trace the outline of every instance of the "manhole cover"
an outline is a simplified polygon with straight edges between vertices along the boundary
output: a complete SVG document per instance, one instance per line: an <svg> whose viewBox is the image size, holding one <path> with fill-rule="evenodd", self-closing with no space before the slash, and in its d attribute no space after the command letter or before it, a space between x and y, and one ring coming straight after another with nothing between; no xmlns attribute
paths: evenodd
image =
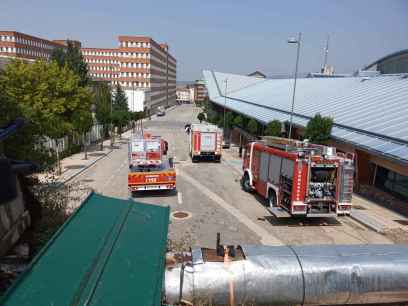
<svg viewBox="0 0 408 306"><path fill-rule="evenodd" d="M176 211L171 214L173 219L182 220L188 219L191 218L191 213L184 211Z"/></svg>

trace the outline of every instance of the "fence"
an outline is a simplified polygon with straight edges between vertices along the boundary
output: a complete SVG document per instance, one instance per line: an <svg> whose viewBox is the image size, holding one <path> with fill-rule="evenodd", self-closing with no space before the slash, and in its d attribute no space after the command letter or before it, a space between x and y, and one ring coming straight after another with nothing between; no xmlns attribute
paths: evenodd
<svg viewBox="0 0 408 306"><path fill-rule="evenodd" d="M47 137L42 143L42 146L46 149L60 152L60 153L64 152L68 150L70 144L78 145L82 145L85 143L89 145L98 141L102 139L104 135L103 136L104 130L103 125L97 124L98 125L93 125L90 131L82 135L75 137L76 136L71 137L71 142L69 136L67 136L57 139L51 139Z"/></svg>

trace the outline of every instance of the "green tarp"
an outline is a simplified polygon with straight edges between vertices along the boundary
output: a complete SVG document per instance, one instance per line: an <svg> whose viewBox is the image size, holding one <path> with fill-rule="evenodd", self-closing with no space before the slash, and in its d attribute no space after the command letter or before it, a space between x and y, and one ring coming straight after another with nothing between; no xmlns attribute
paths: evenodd
<svg viewBox="0 0 408 306"><path fill-rule="evenodd" d="M129 200L123 200L92 194L64 225L34 260L30 268L18 279L16 283L6 294L0 305L13 306L74 305L160 305L169 218L169 207L164 207L139 203Z"/></svg>

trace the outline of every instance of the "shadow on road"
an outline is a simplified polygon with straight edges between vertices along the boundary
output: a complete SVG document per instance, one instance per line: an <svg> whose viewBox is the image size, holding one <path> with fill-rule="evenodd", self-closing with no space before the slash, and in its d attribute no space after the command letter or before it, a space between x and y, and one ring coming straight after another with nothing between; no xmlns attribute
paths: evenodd
<svg viewBox="0 0 408 306"><path fill-rule="evenodd" d="M264 216L262 219L269 222L271 225L276 226L297 227L308 226L314 226L318 227L323 226L341 226L341 222L340 222L334 218L307 218L301 217L283 218L279 219L274 216Z"/></svg>
<svg viewBox="0 0 408 306"><path fill-rule="evenodd" d="M145 191L132 192L130 197L140 199L151 197L160 197L173 196L177 196L177 190L149 190Z"/></svg>

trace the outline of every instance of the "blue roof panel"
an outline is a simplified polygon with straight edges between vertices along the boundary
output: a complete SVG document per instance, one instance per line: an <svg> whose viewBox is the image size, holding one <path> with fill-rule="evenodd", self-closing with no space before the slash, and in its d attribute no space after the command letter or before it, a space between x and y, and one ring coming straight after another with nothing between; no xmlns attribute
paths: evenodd
<svg viewBox="0 0 408 306"><path fill-rule="evenodd" d="M405 153L408 148L408 75L404 74L369 77L319 78L311 78L299 79L297 84L293 123L304 126L317 113L334 118L334 125L332 131L332 136L344 141L350 142L408 164L408 159ZM289 120L293 87L293 79L260 79L252 77L209 71L203 72L210 98L213 102L226 107L235 111L256 119L265 124L275 119L283 121ZM227 78L227 83L226 100L225 97L225 82Z"/></svg>

